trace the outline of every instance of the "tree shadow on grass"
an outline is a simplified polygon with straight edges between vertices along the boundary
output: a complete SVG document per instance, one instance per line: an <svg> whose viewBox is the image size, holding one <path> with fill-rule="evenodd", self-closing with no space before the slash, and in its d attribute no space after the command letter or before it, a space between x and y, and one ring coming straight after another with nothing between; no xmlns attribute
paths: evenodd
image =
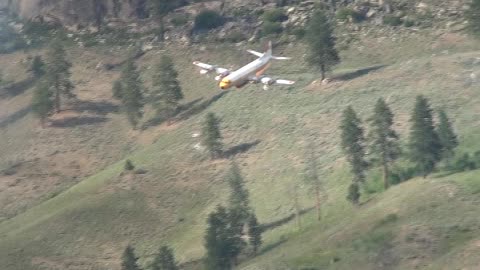
<svg viewBox="0 0 480 270"><path fill-rule="evenodd" d="M293 220L295 218L295 214L294 213L288 216L272 222L261 224L260 227L263 232L269 230L271 230L278 227L286 224ZM314 208L315 207L311 207L309 208L303 209L300 211L300 215L303 215L313 210Z"/></svg>
<svg viewBox="0 0 480 270"><path fill-rule="evenodd" d="M368 67L366 68L358 69L352 72L349 72L337 75L332 77L332 80L341 81L345 81L354 79L368 74L368 73L376 71L384 68L388 65L377 65L375 66Z"/></svg>
<svg viewBox="0 0 480 270"><path fill-rule="evenodd" d="M37 80L38 79L34 77L30 77L26 79L18 82L12 83L3 87L3 91L0 92L0 98L9 98L17 96L24 93L27 90L33 86Z"/></svg>
<svg viewBox="0 0 480 270"><path fill-rule="evenodd" d="M28 107L23 108L12 114L2 119L0 119L0 128L2 128L7 126L10 124L12 124L28 115L32 110L32 107L30 106L26 106Z"/></svg>
<svg viewBox="0 0 480 270"><path fill-rule="evenodd" d="M78 116L80 117L74 116L76 117L67 117L63 119L57 120L53 120L49 123L51 127L62 128L69 128L78 126L91 125L92 125L105 122L109 119L108 118L101 116Z"/></svg>
<svg viewBox="0 0 480 270"><path fill-rule="evenodd" d="M107 101L94 101L80 100L76 100L73 104L71 109L70 110L83 113L83 112L87 112L102 115L106 115L110 113L115 113L119 112L119 105L117 105L111 102Z"/></svg>
<svg viewBox="0 0 480 270"><path fill-rule="evenodd" d="M244 153L248 151L252 148L258 145L261 141L259 140L255 140L255 141L247 143L243 143L235 146L225 151L224 151L223 155L225 158L229 158L238 154Z"/></svg>
<svg viewBox="0 0 480 270"><path fill-rule="evenodd" d="M149 120L143 125L142 129L146 129L149 127L161 125L163 123L169 120L169 118L163 115L157 115ZM175 117L189 109L193 106L200 102L203 98L199 98L185 104L181 104L178 108L174 115L170 119L174 120Z"/></svg>
<svg viewBox="0 0 480 270"><path fill-rule="evenodd" d="M199 104L192 106L178 115L174 120L178 121L185 120L193 116L202 112L214 103L223 97L228 93L228 91L224 91L217 94L208 100L204 101Z"/></svg>
<svg viewBox="0 0 480 270"><path fill-rule="evenodd" d="M289 240L285 239L287 238L282 237L277 241L269 244L265 246L258 252L257 256L262 255L278 247Z"/></svg>

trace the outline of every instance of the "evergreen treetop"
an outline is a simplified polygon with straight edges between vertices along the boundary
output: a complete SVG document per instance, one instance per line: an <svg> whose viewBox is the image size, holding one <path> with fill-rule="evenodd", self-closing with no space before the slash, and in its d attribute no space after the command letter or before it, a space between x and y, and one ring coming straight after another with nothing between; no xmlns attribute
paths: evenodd
<svg viewBox="0 0 480 270"><path fill-rule="evenodd" d="M253 213L252 212L248 221L248 233L250 245L251 245L253 249L253 253L256 255L260 246L261 246L262 242L262 230L255 214Z"/></svg>
<svg viewBox="0 0 480 270"><path fill-rule="evenodd" d="M320 68L322 81L325 77L325 72L335 65L339 63L340 58L335 47L336 40L333 34L333 31L326 15L320 10L314 13L307 25L305 38L308 46L308 61L311 65Z"/></svg>
<svg viewBox="0 0 480 270"><path fill-rule="evenodd" d="M222 137L220 131L220 123L219 119L215 115L215 114L211 112L207 114L206 118L202 132L203 138L203 142L210 154L212 159L219 158L222 154L222 150L223 146L221 141Z"/></svg>
<svg viewBox="0 0 480 270"><path fill-rule="evenodd" d="M438 114L439 123L436 130L439 138L439 141L442 147L442 151L443 157L448 160L452 158L454 154L454 150L458 145L458 140L456 135L449 120L445 111L441 109Z"/></svg>
<svg viewBox="0 0 480 270"><path fill-rule="evenodd" d="M160 60L153 78L153 87L151 92L150 99L154 107L160 115L162 112L166 113L168 117L172 116L178 108L179 102L184 97L182 91L180 84L177 78L178 74L174 67L174 63L170 57L166 55L163 55Z"/></svg>
<svg viewBox="0 0 480 270"><path fill-rule="evenodd" d="M360 120L351 106L350 106L343 112L343 118L341 122L341 146L343 150L346 155L356 182L363 182L365 178L364 172L367 168L368 164L365 160L365 151L364 146L365 142L363 129L362 129Z"/></svg>
<svg viewBox="0 0 480 270"><path fill-rule="evenodd" d="M38 78L44 75L45 73L45 63L39 55L36 55L33 59L29 70L34 76L34 77Z"/></svg>
<svg viewBox="0 0 480 270"><path fill-rule="evenodd" d="M437 133L436 133L433 121L432 111L427 99L421 95L417 96L415 106L410 120L411 125L409 141L410 157L411 161L416 164L418 169L423 175L425 177L434 170L436 164L441 158L442 148Z"/></svg>
<svg viewBox="0 0 480 270"><path fill-rule="evenodd" d="M176 262L174 257L173 250L167 246L162 246L160 249L159 254L156 256L152 265L152 270L177 270L179 269Z"/></svg>
<svg viewBox="0 0 480 270"><path fill-rule="evenodd" d="M375 161L380 163L383 169L383 178L385 190L389 187L389 164L397 159L400 153L400 149L398 142L399 137L392 127L393 125L393 114L384 100L380 98L375 105L373 117L370 119L371 125L370 137L371 143L371 153Z"/></svg>
<svg viewBox="0 0 480 270"><path fill-rule="evenodd" d="M138 259L135 255L134 250L134 248L129 245L128 245L125 250L122 256L122 259L121 270L141 270L140 266L138 264Z"/></svg>
<svg viewBox="0 0 480 270"><path fill-rule="evenodd" d="M143 109L144 103L142 81L141 83L140 75L136 67L132 58L130 57L126 64L124 69L122 73L122 96L121 94L123 108L127 115L129 121L131 125L135 128L143 114Z"/></svg>

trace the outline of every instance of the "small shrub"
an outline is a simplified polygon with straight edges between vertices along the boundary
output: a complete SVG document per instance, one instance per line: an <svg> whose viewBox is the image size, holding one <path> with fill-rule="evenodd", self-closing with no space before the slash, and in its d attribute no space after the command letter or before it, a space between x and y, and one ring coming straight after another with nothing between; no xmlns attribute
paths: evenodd
<svg viewBox="0 0 480 270"><path fill-rule="evenodd" d="M403 168L397 167L399 168L395 168L391 171L390 178L390 182L392 185L396 185L411 179L418 175L418 171L415 167L411 167Z"/></svg>
<svg viewBox="0 0 480 270"><path fill-rule="evenodd" d="M476 162L471 158L470 154L466 153L465 154L456 160L454 164L452 170L460 172L467 171L476 169Z"/></svg>
<svg viewBox="0 0 480 270"><path fill-rule="evenodd" d="M347 21L351 18L352 21L355 22L360 22L364 20L365 19L363 15L354 10L350 8L342 8L338 10L336 14L336 18L341 21Z"/></svg>
<svg viewBox="0 0 480 270"><path fill-rule="evenodd" d="M289 18L288 17L284 12L282 9L274 9L266 11L265 11L263 15L262 15L264 23L265 22L280 22L285 21Z"/></svg>
<svg viewBox="0 0 480 270"><path fill-rule="evenodd" d="M385 15L383 19L383 23L386 25L394 26L398 26L402 24L402 21L400 17L392 15Z"/></svg>
<svg viewBox="0 0 480 270"><path fill-rule="evenodd" d="M410 27L415 26L416 23L414 23L416 22L410 19L406 19L405 21L404 19L403 25L406 27Z"/></svg>
<svg viewBox="0 0 480 270"><path fill-rule="evenodd" d="M263 23L262 34L265 36L269 35L280 34L283 30L281 23L277 22L269 22L267 21Z"/></svg>
<svg viewBox="0 0 480 270"><path fill-rule="evenodd" d="M195 19L195 29L200 30L208 30L213 29L220 26L224 24L224 18L218 13L212 10L204 10L197 15Z"/></svg>
<svg viewBox="0 0 480 270"><path fill-rule="evenodd" d="M124 167L125 170L128 171L132 171L136 168L135 167L131 160L126 160Z"/></svg>
<svg viewBox="0 0 480 270"><path fill-rule="evenodd" d="M300 40L304 38L306 32L304 28L298 27L294 28L289 30L290 34L294 35L298 40Z"/></svg>
<svg viewBox="0 0 480 270"><path fill-rule="evenodd" d="M476 168L480 168L480 151L476 151L473 155L473 159L472 157L474 163L475 163Z"/></svg>
<svg viewBox="0 0 480 270"><path fill-rule="evenodd" d="M188 23L189 19L190 18L186 15L182 14L175 14L171 19L170 21L173 25L177 27L182 26Z"/></svg>
<svg viewBox="0 0 480 270"><path fill-rule="evenodd" d="M389 214L380 220L376 225L376 227L380 227L390 223L396 222L398 219L398 215L394 213L390 214Z"/></svg>

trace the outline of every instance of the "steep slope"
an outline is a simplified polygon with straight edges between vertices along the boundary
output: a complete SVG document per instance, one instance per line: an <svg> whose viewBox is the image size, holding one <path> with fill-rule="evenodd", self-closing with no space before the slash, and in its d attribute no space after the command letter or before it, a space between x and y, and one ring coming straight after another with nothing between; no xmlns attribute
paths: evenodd
<svg viewBox="0 0 480 270"><path fill-rule="evenodd" d="M400 42L382 37L362 39L342 54L345 60L336 72L337 80L325 86L313 82L317 75L303 64L301 46L287 47L276 52L297 57L287 65L277 62L270 73L287 78L297 78L300 83L291 89L277 88L264 92L254 85L238 91L219 93L209 79L201 78L190 64L193 59L222 64L246 62L244 51L221 46L183 50L167 47L167 53L174 55L189 105L173 126L152 126L139 133L129 133L122 115L108 114L108 119L93 126L85 125L59 131L55 129L40 130L29 116L2 128L2 137L20 146L23 142L14 140L20 127L32 133L25 133L32 141L53 152L59 140L44 142L36 131L61 140L74 149L92 149L92 154L85 157L103 159L102 153L117 151L130 142L137 141L141 146L112 155L104 164L118 162L109 166L96 166L99 172L85 178L75 186L47 200L0 224L0 255L0 264L6 269L118 269L120 255L127 243L132 243L138 250L145 266L160 245L167 243L173 246L181 263L196 260L203 255L202 240L207 213L224 200L227 189L223 177L229 164L228 160L212 161L192 147L199 141L190 135L199 131L205 112L211 111L220 115L226 145L233 153L243 145L247 149L232 156L240 163L251 193L252 202L262 224L284 219L293 213L291 187L301 182L302 164L307 141L315 141L327 195L322 223L316 224L310 211L303 216L303 229L299 232L292 221L266 232L264 248L260 257L245 263L245 269L290 269L305 267L328 267L332 269L351 269L352 265L361 269L409 269L413 266L450 269L457 266L472 267L480 262L475 256L464 257L477 251L478 219L478 172L447 176L442 178L416 179L393 188L386 193L370 195L371 199L359 209L353 209L344 199L349 177L338 148L338 118L346 105L351 105L366 119L377 97L385 97L396 113L397 129L405 137L408 117L415 95L422 93L430 98L435 107L444 107L455 121L455 125L461 136L462 144L459 151L479 150L479 85L471 75L479 72L477 44L459 35L430 36L425 32L403 38ZM110 102L108 82L118 73L99 73L82 65L86 59L97 59L106 51L88 51L74 54L76 81L97 78L83 87L82 98L89 101L101 100ZM0 101L12 111L27 105L29 96L28 92ZM154 50L139 61L148 82L152 65L163 51ZM123 160L126 156L148 173L141 175L122 174ZM301 190L301 204L307 211L314 203L304 184ZM70 143L85 136L92 136L91 144L78 140L78 146ZM96 141L108 134L118 136L106 141ZM73 154L61 160L76 159L80 154ZM11 154L6 153L6 162L14 157L13 147ZM27 147L24 156L37 150ZM93 68L98 62L91 60L89 68Z"/></svg>

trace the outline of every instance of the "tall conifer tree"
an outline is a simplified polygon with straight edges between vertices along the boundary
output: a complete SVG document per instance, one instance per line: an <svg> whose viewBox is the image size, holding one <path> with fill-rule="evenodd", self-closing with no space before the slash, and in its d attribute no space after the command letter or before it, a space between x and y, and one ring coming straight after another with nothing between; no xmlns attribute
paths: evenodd
<svg viewBox="0 0 480 270"><path fill-rule="evenodd" d="M56 112L60 112L61 108L61 96L64 95L68 97L74 97L72 91L74 87L70 79L71 74L70 69L72 66L70 62L66 58L66 52L59 39L54 39L51 43L47 51L46 56L47 63L46 70L46 81L53 90L54 94L54 105Z"/></svg>
<svg viewBox="0 0 480 270"><path fill-rule="evenodd" d="M143 88L139 73L135 64L133 58L130 57L128 61L126 62L124 70L123 69L121 80L122 80L121 89L122 92L121 97L123 108L131 125L135 128L143 115L144 98L143 97Z"/></svg>
<svg viewBox="0 0 480 270"><path fill-rule="evenodd" d="M153 106L157 111L158 115L163 114L167 117L172 117L178 109L179 101L184 98L178 79L177 80L178 74L174 67L174 63L170 57L166 55L163 55L160 60L153 78L153 86L150 97Z"/></svg>
<svg viewBox="0 0 480 270"><path fill-rule="evenodd" d="M397 134L393 129L393 118L394 116L390 109L384 100L380 98L375 105L373 117L371 119L371 130L370 134L371 144L371 153L375 156L375 161L379 162L382 167L383 175L384 188L388 190L389 184L390 169L390 164L397 159L400 153L400 148L398 144L398 140L399 138Z"/></svg>
<svg viewBox="0 0 480 270"><path fill-rule="evenodd" d="M425 177L433 171L437 162L441 159L442 147L435 129L433 121L432 111L427 99L421 95L417 96L415 106L410 120L411 124L409 141L410 157L411 161L415 163L419 172Z"/></svg>
<svg viewBox="0 0 480 270"><path fill-rule="evenodd" d="M35 114L40 120L42 127L44 127L45 121L48 116L54 109L54 105L52 99L52 92L48 84L43 81L38 84L35 89L32 100L32 109Z"/></svg>
<svg viewBox="0 0 480 270"><path fill-rule="evenodd" d="M441 109L438 114L439 122L436 129L439 139L439 141L442 147L442 157L446 159L447 163L450 163L451 158L454 156L454 150L458 145L458 140L456 134L455 134L449 119L445 111Z"/></svg>
<svg viewBox="0 0 480 270"><path fill-rule="evenodd" d="M365 172L369 164L365 160L365 142L363 129L362 129L360 120L351 106L350 106L344 111L341 126L341 146L350 165L353 176L353 181L349 189L349 192L347 198L355 204L359 203L359 184L365 180Z"/></svg>
<svg viewBox="0 0 480 270"><path fill-rule="evenodd" d="M326 15L321 11L316 11L313 15L308 23L305 36L308 47L308 61L311 65L320 69L321 73L321 80L325 79L325 73L333 66L339 63L340 59L337 51L335 47L335 39L332 28Z"/></svg>
<svg viewBox="0 0 480 270"><path fill-rule="evenodd" d="M222 151L223 146L221 141L222 137L220 131L220 121L215 115L215 114L211 112L207 114L202 133L203 142L210 154L212 159L219 158L222 156L223 150Z"/></svg>
<svg viewBox="0 0 480 270"><path fill-rule="evenodd" d="M254 255L256 255L260 246L262 245L262 230L255 214L251 213L248 223L248 230L249 242L252 247Z"/></svg>

